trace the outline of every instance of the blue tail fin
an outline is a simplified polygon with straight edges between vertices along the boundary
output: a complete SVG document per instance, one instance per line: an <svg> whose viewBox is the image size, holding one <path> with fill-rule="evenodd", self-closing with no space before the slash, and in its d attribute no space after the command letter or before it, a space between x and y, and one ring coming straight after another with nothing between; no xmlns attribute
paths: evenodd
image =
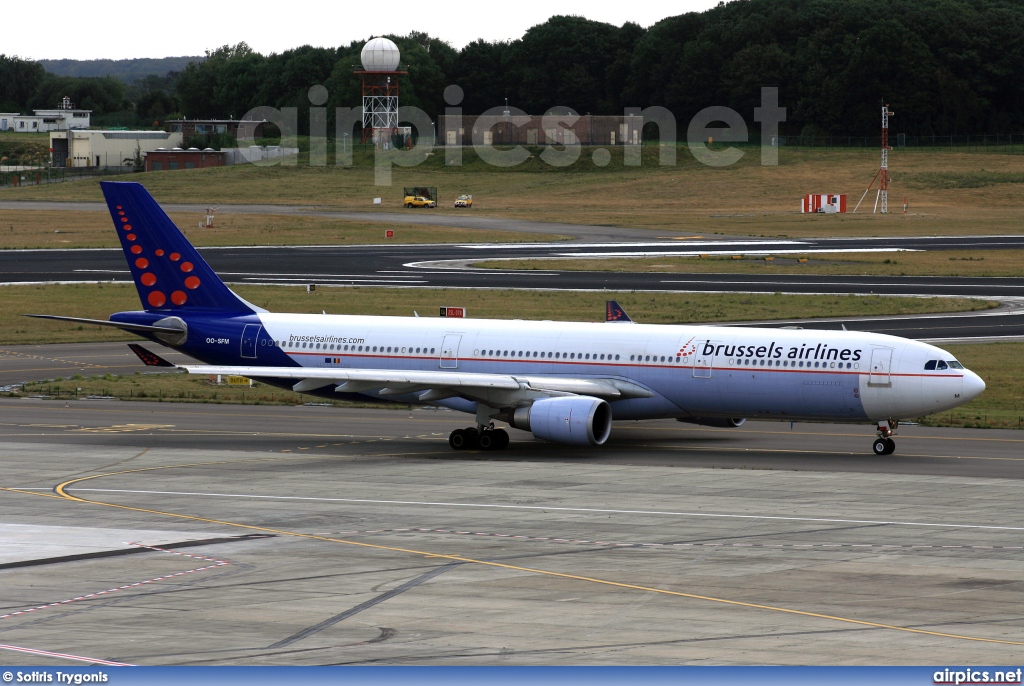
<svg viewBox="0 0 1024 686"><path fill-rule="evenodd" d="M142 303L145 310L160 313L178 310L247 314L254 313L254 308L236 295L223 283L143 186L133 182L101 182L102 189Z"/></svg>
<svg viewBox="0 0 1024 686"><path fill-rule="evenodd" d="M625 322L632 323L631 318L627 315L622 307L615 300L606 301L606 322Z"/></svg>

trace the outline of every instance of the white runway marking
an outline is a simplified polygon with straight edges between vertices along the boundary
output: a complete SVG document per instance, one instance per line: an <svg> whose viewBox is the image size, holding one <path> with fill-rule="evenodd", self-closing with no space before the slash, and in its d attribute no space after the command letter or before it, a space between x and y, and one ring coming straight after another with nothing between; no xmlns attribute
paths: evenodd
<svg viewBox="0 0 1024 686"><path fill-rule="evenodd" d="M851 519L819 517L801 517L793 516L686 512L682 511L630 510L549 506L507 505L500 504L389 500L266 495L140 490L85 488L75 488L74 492L98 492L236 498L378 504L493 509L532 510L605 514L633 514L683 517L769 520L853 524L892 525L922 527L1014 531L1024 531L1024 526L1010 526L886 520Z"/></svg>

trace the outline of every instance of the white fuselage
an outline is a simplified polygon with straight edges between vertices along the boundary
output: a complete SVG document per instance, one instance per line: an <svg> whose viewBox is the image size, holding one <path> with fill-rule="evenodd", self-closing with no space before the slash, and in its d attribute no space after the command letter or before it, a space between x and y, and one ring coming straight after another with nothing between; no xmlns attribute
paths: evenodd
<svg viewBox="0 0 1024 686"><path fill-rule="evenodd" d="M249 331L248 355L243 341L243 363L254 365L298 364L303 367L405 370L614 379L630 382L653 392L651 397L611 400L614 419L639 419L665 417L750 417L852 421L912 418L943 411L965 403L985 389L982 379L959 365L953 356L931 345L887 335L856 332L675 325L316 315L259 313L260 329ZM941 361L942 369L925 369L928 361Z"/></svg>

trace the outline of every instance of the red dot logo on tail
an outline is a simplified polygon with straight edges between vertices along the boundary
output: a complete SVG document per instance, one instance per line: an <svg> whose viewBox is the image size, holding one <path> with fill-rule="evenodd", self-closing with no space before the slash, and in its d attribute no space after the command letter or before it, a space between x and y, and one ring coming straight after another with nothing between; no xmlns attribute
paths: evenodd
<svg viewBox="0 0 1024 686"><path fill-rule="evenodd" d="M166 304L166 297L163 292L157 291L152 291L148 296L148 301L150 305L157 308L162 307Z"/></svg>
<svg viewBox="0 0 1024 686"><path fill-rule="evenodd" d="M187 273L193 271L194 265L190 262L186 261L180 265L181 271Z"/></svg>
<svg viewBox="0 0 1024 686"><path fill-rule="evenodd" d="M136 268L144 269L149 266L149 261L145 258L139 257L141 258L136 259L135 264Z"/></svg>
<svg viewBox="0 0 1024 686"><path fill-rule="evenodd" d="M136 255L140 254L143 250L141 246L136 244L136 245L131 246L131 252Z"/></svg>
<svg viewBox="0 0 1024 686"><path fill-rule="evenodd" d="M186 287L191 290L198 288L201 282L199 278L195 276L191 276L186 278L184 282Z"/></svg>
<svg viewBox="0 0 1024 686"><path fill-rule="evenodd" d="M140 280L142 284L148 287L156 284L157 279L155 275L148 272L141 275Z"/></svg>
<svg viewBox="0 0 1024 686"><path fill-rule="evenodd" d="M180 306L184 304L187 300L187 294L182 291L178 290L171 293L171 300L174 305Z"/></svg>

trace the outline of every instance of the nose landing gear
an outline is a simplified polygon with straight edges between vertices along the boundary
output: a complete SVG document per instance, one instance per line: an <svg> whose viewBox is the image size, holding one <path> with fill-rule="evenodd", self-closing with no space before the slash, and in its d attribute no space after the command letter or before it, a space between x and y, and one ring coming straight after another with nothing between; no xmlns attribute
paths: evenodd
<svg viewBox="0 0 1024 686"><path fill-rule="evenodd" d="M895 433L898 426L898 420L891 419L879 421L877 427L878 437L873 444L873 450L876 455L887 455L891 454L895 451L896 445L892 437Z"/></svg>
<svg viewBox="0 0 1024 686"><path fill-rule="evenodd" d="M470 450L474 449L491 450L502 450L508 447L510 441L508 433L502 429L494 429L493 425L454 430L449 437L449 445L455 450Z"/></svg>

